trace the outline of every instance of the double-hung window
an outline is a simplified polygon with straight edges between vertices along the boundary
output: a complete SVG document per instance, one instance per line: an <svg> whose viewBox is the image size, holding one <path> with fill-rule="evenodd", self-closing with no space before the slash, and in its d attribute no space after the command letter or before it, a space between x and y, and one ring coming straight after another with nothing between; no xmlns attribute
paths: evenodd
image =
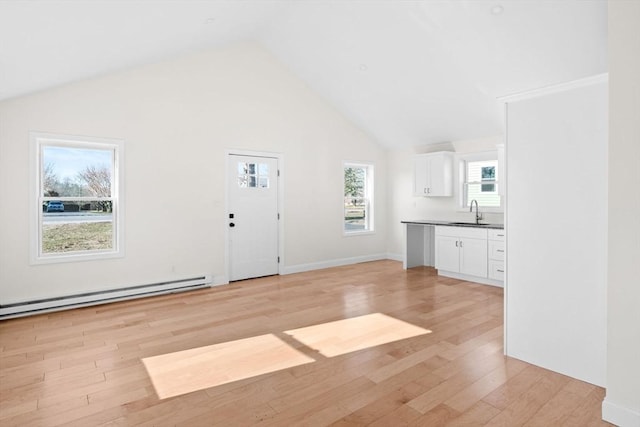
<svg viewBox="0 0 640 427"><path fill-rule="evenodd" d="M487 152L463 156L460 158L461 208L469 208L472 200L477 200L479 207L490 208L497 211L501 209L501 199L498 190L500 174L498 166L498 161L497 152Z"/></svg>
<svg viewBox="0 0 640 427"><path fill-rule="evenodd" d="M344 218L343 227L345 234L355 234L365 232L371 232L374 230L373 187L373 177L374 169L372 164L354 163L344 162L344 175Z"/></svg>
<svg viewBox="0 0 640 427"><path fill-rule="evenodd" d="M32 192L32 229L31 256L33 264L117 257L123 255L122 186L123 141L119 140L38 133L31 133L32 154L31 158Z"/></svg>

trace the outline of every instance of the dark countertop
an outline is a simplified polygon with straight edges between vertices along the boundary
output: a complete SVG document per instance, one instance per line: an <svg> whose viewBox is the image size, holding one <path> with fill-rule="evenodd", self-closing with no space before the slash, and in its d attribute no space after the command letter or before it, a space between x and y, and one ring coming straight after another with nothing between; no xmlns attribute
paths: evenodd
<svg viewBox="0 0 640 427"><path fill-rule="evenodd" d="M411 224L443 226L468 227L476 228L495 229L504 229L504 224L493 224L483 223L477 224L473 222L459 222L449 221L427 220L404 220L400 223Z"/></svg>

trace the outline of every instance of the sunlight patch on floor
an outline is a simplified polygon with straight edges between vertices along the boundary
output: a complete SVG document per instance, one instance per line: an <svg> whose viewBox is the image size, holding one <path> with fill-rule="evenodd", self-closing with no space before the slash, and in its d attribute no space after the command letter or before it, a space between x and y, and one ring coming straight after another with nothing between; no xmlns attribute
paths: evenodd
<svg viewBox="0 0 640 427"><path fill-rule="evenodd" d="M271 333L259 336L155 356L141 359L160 399L172 397L313 362L314 359L300 352ZM287 331L283 332L306 346L326 357L331 357L375 346L431 333L431 331L380 313L375 313Z"/></svg>
<svg viewBox="0 0 640 427"><path fill-rule="evenodd" d="M430 333L431 331L380 313L374 313L357 317L286 331L284 332L307 346L316 350L326 357L331 357L383 344Z"/></svg>
<svg viewBox="0 0 640 427"><path fill-rule="evenodd" d="M314 359L299 352L272 334L258 336L166 354L142 359L159 398L163 399L192 392L308 363L314 362Z"/></svg>

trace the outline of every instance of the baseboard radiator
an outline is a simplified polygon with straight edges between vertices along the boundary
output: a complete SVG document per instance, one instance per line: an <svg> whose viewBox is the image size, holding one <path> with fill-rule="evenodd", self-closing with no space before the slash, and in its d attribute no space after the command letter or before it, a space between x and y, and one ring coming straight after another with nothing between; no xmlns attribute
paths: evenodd
<svg viewBox="0 0 640 427"><path fill-rule="evenodd" d="M0 319L6 319L88 306L164 294L175 293L210 287L212 283L212 277L208 275L198 277L129 287L110 290L90 292L86 293L28 301L6 304L0 304Z"/></svg>

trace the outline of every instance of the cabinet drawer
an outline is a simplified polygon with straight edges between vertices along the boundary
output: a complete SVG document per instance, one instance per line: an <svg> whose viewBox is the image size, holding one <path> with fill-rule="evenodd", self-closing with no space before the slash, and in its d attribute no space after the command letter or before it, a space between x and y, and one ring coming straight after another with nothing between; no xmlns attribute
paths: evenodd
<svg viewBox="0 0 640 427"><path fill-rule="evenodd" d="M488 243L489 251L489 258L495 260L504 261L504 242L498 241L491 241L491 239Z"/></svg>
<svg viewBox="0 0 640 427"><path fill-rule="evenodd" d="M505 232L504 230L496 229L489 229L488 232L488 238L489 240L493 240L504 241L505 237Z"/></svg>
<svg viewBox="0 0 640 427"><path fill-rule="evenodd" d="M495 260L489 260L488 266L490 271L488 272L489 278L497 280L504 281L504 262Z"/></svg>
<svg viewBox="0 0 640 427"><path fill-rule="evenodd" d="M487 229L468 227L442 226L435 226L435 232L436 236L440 235L445 236L457 237L462 238L468 238L487 239Z"/></svg>

